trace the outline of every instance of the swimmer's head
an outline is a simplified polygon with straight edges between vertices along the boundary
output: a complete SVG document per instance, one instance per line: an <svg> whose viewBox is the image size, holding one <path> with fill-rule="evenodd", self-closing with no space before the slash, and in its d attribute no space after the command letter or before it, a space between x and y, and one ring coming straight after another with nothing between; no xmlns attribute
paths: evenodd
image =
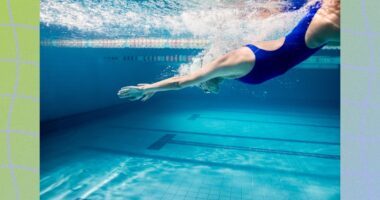
<svg viewBox="0 0 380 200"><path fill-rule="evenodd" d="M206 93L212 93L216 94L219 93L220 87L220 83L225 79L221 78L213 78L215 79L211 79L207 81L203 82L199 85L202 90Z"/></svg>

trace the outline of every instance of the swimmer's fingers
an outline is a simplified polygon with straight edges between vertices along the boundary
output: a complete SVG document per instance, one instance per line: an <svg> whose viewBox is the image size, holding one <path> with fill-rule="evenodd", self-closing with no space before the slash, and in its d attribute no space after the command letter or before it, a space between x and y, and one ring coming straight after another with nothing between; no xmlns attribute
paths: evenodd
<svg viewBox="0 0 380 200"><path fill-rule="evenodd" d="M153 93L149 93L144 96L141 100L141 101L145 101L151 98L155 93L151 92Z"/></svg>
<svg viewBox="0 0 380 200"><path fill-rule="evenodd" d="M134 94L121 94L123 95L119 95L119 97L125 99L123 98L132 99L139 97L140 97L141 99L142 95Z"/></svg>
<svg viewBox="0 0 380 200"><path fill-rule="evenodd" d="M126 86L119 90L118 93L119 98L125 98L131 101L134 101L139 100L145 96L141 88L141 86Z"/></svg>
<svg viewBox="0 0 380 200"><path fill-rule="evenodd" d="M136 86L128 86L121 88L118 93L119 95L123 94L134 93L140 92L139 91L140 88Z"/></svg>
<svg viewBox="0 0 380 200"><path fill-rule="evenodd" d="M144 96L140 93L141 94L137 93L127 93L125 94L119 95L120 98L125 98L131 101L135 101L140 99Z"/></svg>
<svg viewBox="0 0 380 200"><path fill-rule="evenodd" d="M126 98L130 101L136 101L142 98L142 96L136 96L138 97L134 97Z"/></svg>
<svg viewBox="0 0 380 200"><path fill-rule="evenodd" d="M130 95L131 95L130 90L126 89L122 89L118 91L117 95L121 98L125 98Z"/></svg>
<svg viewBox="0 0 380 200"><path fill-rule="evenodd" d="M118 91L117 96L118 94L119 98L125 98L126 94L124 92L120 91Z"/></svg>
<svg viewBox="0 0 380 200"><path fill-rule="evenodd" d="M125 94L128 90L129 85L128 87L124 87L119 90L117 94L120 96L121 95Z"/></svg>
<svg viewBox="0 0 380 200"><path fill-rule="evenodd" d="M143 89L141 88L142 86L151 85L148 83L141 83L136 86L126 86L120 89L126 89L130 88Z"/></svg>
<svg viewBox="0 0 380 200"><path fill-rule="evenodd" d="M118 94L119 98L130 98L135 97L135 95L129 94L119 94L119 96Z"/></svg>
<svg viewBox="0 0 380 200"><path fill-rule="evenodd" d="M141 92L142 88L141 86L124 86L126 87L122 87L119 91L118 94L126 93L135 92Z"/></svg>
<svg viewBox="0 0 380 200"><path fill-rule="evenodd" d="M119 90L122 91L123 91L131 89L139 89L139 87L137 86L126 86L124 87L123 87Z"/></svg>

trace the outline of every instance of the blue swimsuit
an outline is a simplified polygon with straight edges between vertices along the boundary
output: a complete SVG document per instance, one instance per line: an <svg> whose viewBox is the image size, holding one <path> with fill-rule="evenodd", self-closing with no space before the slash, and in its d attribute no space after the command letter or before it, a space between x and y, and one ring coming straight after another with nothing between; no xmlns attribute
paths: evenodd
<svg viewBox="0 0 380 200"><path fill-rule="evenodd" d="M308 58L313 54L323 47L325 45L319 46L321 47L311 49L306 46L305 39L305 35L308 28L314 16L318 10L321 6L321 4L318 0L318 2L309 8L309 12L298 24L285 38L284 44L278 49L273 51L267 51L259 48L251 44L245 45L252 50L255 55L256 59L253 69L249 73L242 77L238 79L243 82L251 84L258 84L283 74L287 71Z"/></svg>

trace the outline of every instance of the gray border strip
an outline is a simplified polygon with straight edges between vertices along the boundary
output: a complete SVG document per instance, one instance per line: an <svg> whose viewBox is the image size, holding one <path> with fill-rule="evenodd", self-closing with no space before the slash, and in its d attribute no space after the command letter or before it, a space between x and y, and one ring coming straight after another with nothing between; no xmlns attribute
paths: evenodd
<svg viewBox="0 0 380 200"><path fill-rule="evenodd" d="M19 130L10 129L12 130L8 130L8 132L11 134L17 134L30 136L34 137L38 137L39 135L39 133L37 132L31 132ZM7 131L7 130L0 130L0 134L3 133L7 133Z"/></svg>
<svg viewBox="0 0 380 200"><path fill-rule="evenodd" d="M0 94L0 98L3 97L3 98L5 97L13 99L23 99L30 100L35 102L39 102L41 100L37 97L29 96L20 95L16 94L17 95L11 94Z"/></svg>
<svg viewBox="0 0 380 200"><path fill-rule="evenodd" d="M37 67L39 67L39 63L35 61L29 61L21 60L17 61L17 59L8 59L0 58L0 64L1 62L8 63L14 63L19 62L21 64L31 65Z"/></svg>
<svg viewBox="0 0 380 200"><path fill-rule="evenodd" d="M40 31L38 30L40 29L39 26L35 26L20 24L0 24L0 27L7 27L18 28L22 28L36 30Z"/></svg>
<svg viewBox="0 0 380 200"><path fill-rule="evenodd" d="M2 164L1 166L0 164L0 168L7 169L18 169L31 172L33 173L37 173L35 174L39 173L39 169L37 168L30 167L19 165L8 165Z"/></svg>

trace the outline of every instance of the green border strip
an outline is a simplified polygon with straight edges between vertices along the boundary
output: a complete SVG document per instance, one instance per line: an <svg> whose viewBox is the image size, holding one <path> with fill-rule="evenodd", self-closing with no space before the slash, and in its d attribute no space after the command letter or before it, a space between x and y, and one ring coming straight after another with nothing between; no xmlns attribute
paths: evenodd
<svg viewBox="0 0 380 200"><path fill-rule="evenodd" d="M39 199L39 0L0 0L0 198L5 200L20 199Z"/></svg>

